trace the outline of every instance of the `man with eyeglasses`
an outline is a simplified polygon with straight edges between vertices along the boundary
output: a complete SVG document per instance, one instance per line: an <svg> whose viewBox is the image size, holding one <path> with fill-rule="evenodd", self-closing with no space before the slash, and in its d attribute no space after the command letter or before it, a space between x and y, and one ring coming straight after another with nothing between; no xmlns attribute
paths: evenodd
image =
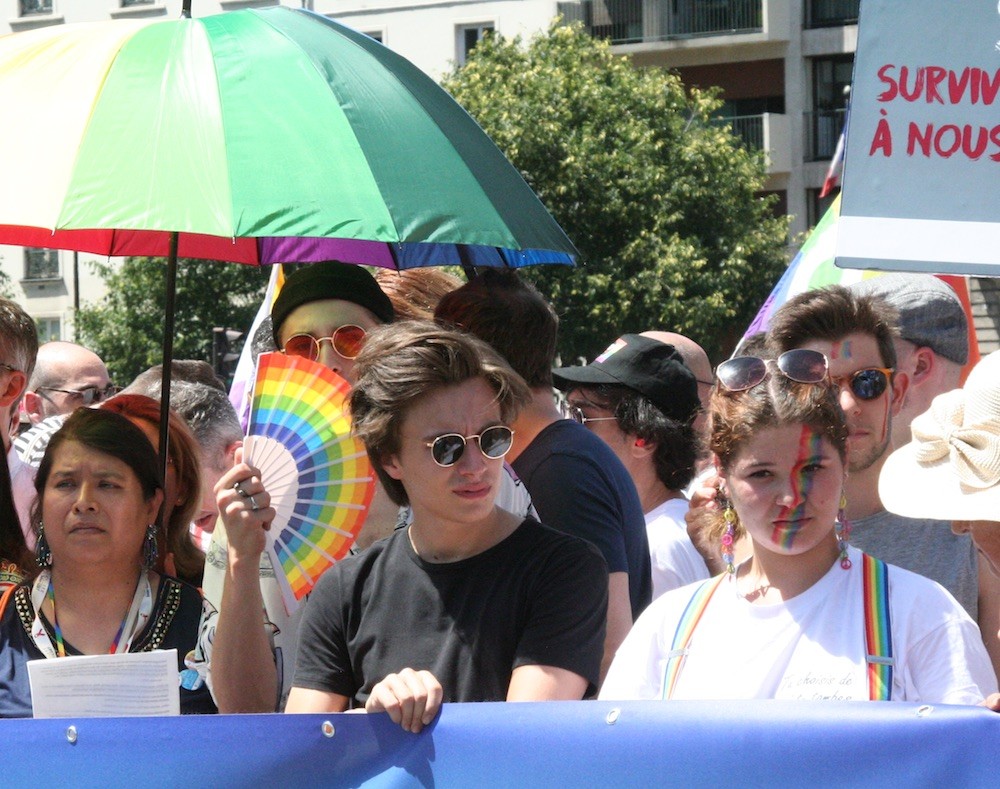
<svg viewBox="0 0 1000 789"><path fill-rule="evenodd" d="M58 415L68 415L78 408L97 404L117 393L119 389L111 384L109 373L102 359L89 349L73 343L60 341L51 341L39 346L35 368L24 396L23 411L33 425L47 418Z"/></svg>
<svg viewBox="0 0 1000 789"><path fill-rule="evenodd" d="M689 537L684 519L689 506L683 491L694 475L699 444L693 424L700 408L698 381L675 347L646 335L624 334L590 365L559 368L552 372L556 387L566 391L572 417L603 439L621 461L634 482L644 512L652 565L653 600L670 590L710 577L708 567Z"/></svg>
<svg viewBox="0 0 1000 789"><path fill-rule="evenodd" d="M973 618L977 618L979 586L974 547L967 535L954 535L942 522L904 518L885 511L878 494L878 476L892 448L893 419L900 413L909 383L908 374L896 369L897 312L881 298L858 294L840 285L799 293L775 313L768 332L768 342L776 355L797 348L816 350L828 357L829 378L839 389L841 406L846 414L848 429L848 475L845 487L846 513L851 528L850 543L873 556L938 581L956 597Z"/></svg>

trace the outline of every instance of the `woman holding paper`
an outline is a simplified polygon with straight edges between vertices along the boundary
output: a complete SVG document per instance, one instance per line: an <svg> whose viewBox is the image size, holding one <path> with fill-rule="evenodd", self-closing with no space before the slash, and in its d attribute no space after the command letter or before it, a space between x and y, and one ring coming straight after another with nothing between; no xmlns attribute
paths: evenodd
<svg viewBox="0 0 1000 789"><path fill-rule="evenodd" d="M53 437L40 464L36 480L37 499L31 517L37 537L38 576L12 589L0 604L0 716L9 717L31 716L32 708L27 662L76 655L118 654L176 649L181 673L180 706L183 713L216 712L208 690L197 669L196 643L203 602L196 588L152 570L156 559L156 520L164 495L155 451L143 432L122 415L98 409L79 409Z"/></svg>

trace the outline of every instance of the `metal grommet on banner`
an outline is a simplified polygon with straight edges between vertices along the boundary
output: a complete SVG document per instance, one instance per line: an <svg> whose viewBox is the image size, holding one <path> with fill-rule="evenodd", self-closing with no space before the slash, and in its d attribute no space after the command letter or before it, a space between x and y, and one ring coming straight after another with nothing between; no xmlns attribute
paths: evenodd
<svg viewBox="0 0 1000 789"><path fill-rule="evenodd" d="M323 735L329 738L335 737L336 730L334 726L331 721L327 720L322 723L321 728Z"/></svg>
<svg viewBox="0 0 1000 789"><path fill-rule="evenodd" d="M66 731L66 737L67 741L71 744L76 744L78 737L78 731L74 725L70 725Z"/></svg>
<svg viewBox="0 0 1000 789"><path fill-rule="evenodd" d="M614 708L608 712L606 718L606 723L609 725L614 725L620 717L620 708Z"/></svg>

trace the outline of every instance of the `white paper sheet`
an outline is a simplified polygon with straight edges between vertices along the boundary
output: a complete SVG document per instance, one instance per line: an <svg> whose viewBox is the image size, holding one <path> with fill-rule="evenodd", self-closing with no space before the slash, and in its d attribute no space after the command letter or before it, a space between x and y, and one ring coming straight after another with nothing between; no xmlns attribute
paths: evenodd
<svg viewBox="0 0 1000 789"><path fill-rule="evenodd" d="M150 652L79 656L33 660L27 663L35 718L146 716L180 715L177 649Z"/></svg>

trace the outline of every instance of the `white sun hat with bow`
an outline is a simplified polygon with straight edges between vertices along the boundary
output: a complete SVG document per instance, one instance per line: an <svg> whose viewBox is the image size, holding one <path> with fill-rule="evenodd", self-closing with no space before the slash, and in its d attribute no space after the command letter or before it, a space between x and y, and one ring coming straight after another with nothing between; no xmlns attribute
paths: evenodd
<svg viewBox="0 0 1000 789"><path fill-rule="evenodd" d="M1000 350L983 358L972 370L963 388L944 393L934 399L928 411L916 417L911 424L912 441L894 452L886 461L879 478L879 493L885 509L903 516L954 521L979 520L1000 521Z"/></svg>

